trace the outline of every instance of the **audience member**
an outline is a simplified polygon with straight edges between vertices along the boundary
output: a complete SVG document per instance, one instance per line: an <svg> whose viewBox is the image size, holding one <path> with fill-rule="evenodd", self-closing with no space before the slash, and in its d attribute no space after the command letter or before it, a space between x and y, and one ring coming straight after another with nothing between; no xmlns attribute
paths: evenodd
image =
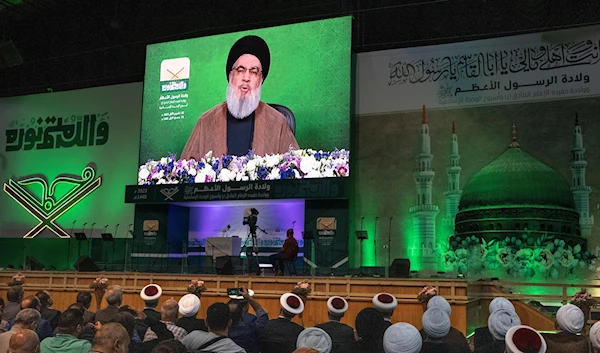
<svg viewBox="0 0 600 353"><path fill-rule="evenodd" d="M38 322L41 318L41 314L37 310L28 308L26 309L20 310L15 319L15 323L9 331L0 334L0 352L7 352L9 345L9 341L11 337L20 331L25 329L34 330L34 332L37 327Z"/></svg>
<svg viewBox="0 0 600 353"><path fill-rule="evenodd" d="M422 321L423 329L426 334L426 338L423 343L421 352L425 353L442 352L457 352L451 344L443 342L442 339L450 332L450 318L446 311L438 307L431 307L425 311L422 317Z"/></svg>
<svg viewBox="0 0 600 353"><path fill-rule="evenodd" d="M130 339L129 350L130 353L135 353L139 352L141 353L150 352L159 342L166 340L174 339L173 333L169 331L164 323L150 319L146 315L143 311L139 312L132 311L136 314L135 318L130 311L121 311L110 320L112 322L121 324L127 331ZM157 338L143 343L137 334L135 327L137 321L143 322L147 323L147 327L151 327L157 336ZM135 341L133 337L137 337ZM121 306L120 310L124 308Z"/></svg>
<svg viewBox="0 0 600 353"><path fill-rule="evenodd" d="M143 310L147 317L155 321L161 321L161 313L156 310L159 300L162 294L162 289L159 285L155 284L149 284L144 287L140 293L140 296L145 303L145 306Z"/></svg>
<svg viewBox="0 0 600 353"><path fill-rule="evenodd" d="M76 301L76 303L78 303L82 305L84 309L84 320L88 323L94 323L95 321L95 313L90 311L89 310L91 304L92 298L91 293L86 291L82 291L77 294Z"/></svg>
<svg viewBox="0 0 600 353"><path fill-rule="evenodd" d="M593 352L596 353L600 352L600 321L596 321L598 322L594 323L589 332L589 337L591 344Z"/></svg>
<svg viewBox="0 0 600 353"><path fill-rule="evenodd" d="M238 303L242 308L243 313L242 317L242 321L247 324L250 324L258 318L255 315L249 312L249 305L248 301L244 299L243 295L234 295L229 295L230 301L227 303L230 304L234 302L234 301ZM247 289L249 296L252 297L254 296L254 291L251 289Z"/></svg>
<svg viewBox="0 0 600 353"><path fill-rule="evenodd" d="M3 319L10 323L16 316L21 309L20 304L24 296L24 291L23 286L20 285L10 286L7 292L7 302L5 305L3 312Z"/></svg>
<svg viewBox="0 0 600 353"><path fill-rule="evenodd" d="M491 313L488 319L488 328L493 338L492 342L486 345L479 346L475 349L475 353L504 353L505 349L505 338L506 334L511 327L521 325L520 319L516 313L508 309L498 309Z"/></svg>
<svg viewBox="0 0 600 353"><path fill-rule="evenodd" d="M40 318L37 323L36 329L35 330L39 338L41 342L46 338L53 336L53 331L50 324L46 319ZM29 308L34 309L41 313L41 305L39 299L35 296L28 296L21 301L21 308L24 309Z"/></svg>
<svg viewBox="0 0 600 353"><path fill-rule="evenodd" d="M422 346L422 340L419 331L413 326L405 322L401 322L392 325L386 329L383 339L383 346L385 353L420 353Z"/></svg>
<svg viewBox="0 0 600 353"><path fill-rule="evenodd" d="M322 329L314 327L305 329L300 333L296 342L296 346L299 348L313 348L320 353L330 353L332 346L332 340L330 336Z"/></svg>
<svg viewBox="0 0 600 353"><path fill-rule="evenodd" d="M171 339L159 343L156 346L152 351L152 353L187 353L187 349L186 348L179 340Z"/></svg>
<svg viewBox="0 0 600 353"><path fill-rule="evenodd" d="M0 298L0 333L5 332L8 330L9 322L4 319L3 314L5 303L3 298Z"/></svg>
<svg viewBox="0 0 600 353"><path fill-rule="evenodd" d="M398 303L397 299L392 295L388 293L378 293L372 298L372 302L376 309L381 312L388 328L391 324L391 318Z"/></svg>
<svg viewBox="0 0 600 353"><path fill-rule="evenodd" d="M327 300L328 315L329 321L315 326L315 327L320 328L327 332L332 341L332 346L331 353L345 353L349 345L351 345L355 341L353 328L345 324L340 322L348 308L349 307L347 301L343 298L339 296L332 296Z"/></svg>
<svg viewBox="0 0 600 353"><path fill-rule="evenodd" d="M449 333L444 337L442 341L452 347L458 353L470 353L471 350L464 334L460 331L452 327L450 327ZM439 308L443 310L450 317L452 309L449 303L444 297L438 295L431 298L428 302L427 308ZM421 335L425 341L426 335L424 331L425 330L421 330Z"/></svg>
<svg viewBox="0 0 600 353"><path fill-rule="evenodd" d="M53 330L57 329L59 318L62 313L58 310L50 308L53 304L53 299L48 291L37 291L36 296L40 300L41 308L40 312L43 319L48 320Z"/></svg>
<svg viewBox="0 0 600 353"><path fill-rule="evenodd" d="M10 337L9 343L9 347L7 353L40 353L40 343L39 339L37 335L33 330L27 329L22 329Z"/></svg>
<svg viewBox="0 0 600 353"><path fill-rule="evenodd" d="M201 302L197 295L193 294L185 294L179 301L179 313L183 316L177 320L176 325L185 329L188 333L197 330L208 331L204 319L198 319L196 316L201 306Z"/></svg>
<svg viewBox="0 0 600 353"><path fill-rule="evenodd" d="M126 330L123 326L117 323L107 323L102 325L97 331L93 341L91 349L88 353L128 353L128 348L130 340Z"/></svg>
<svg viewBox="0 0 600 353"><path fill-rule="evenodd" d="M165 324L168 330L172 332L174 336L174 338L180 340L184 338L188 333L186 330L176 325L177 318L179 309L178 302L173 299L169 299L162 304L161 311L161 322ZM149 327L144 336L143 341L145 342L157 339L158 337L156 333Z"/></svg>
<svg viewBox="0 0 600 353"><path fill-rule="evenodd" d="M87 353L91 348L91 344L88 340L81 339L85 324L83 313L76 309L69 309L60 315L60 318L57 325L57 332L55 337L50 337L42 341L41 340L40 348L43 353L60 353L64 352L69 353Z"/></svg>
<svg viewBox="0 0 600 353"><path fill-rule="evenodd" d="M188 350L201 350L218 353L238 353L245 352L245 350L228 337L228 330L231 324L231 320L229 306L223 303L213 303L207 310L206 325L207 323L208 332L197 330L190 333L181 341Z"/></svg>
<svg viewBox="0 0 600 353"><path fill-rule="evenodd" d="M546 341L548 351L554 353L585 353L589 352L589 343L585 336L577 334L583 329L585 322L585 318L581 309L571 303L560 307L556 314L556 323L558 331L556 334L546 333L542 335Z"/></svg>
<svg viewBox="0 0 600 353"><path fill-rule="evenodd" d="M148 318L142 310L143 315L140 313L130 306L128 305L122 305L119 309L119 313L129 313L132 318L134 318L134 331L130 336L132 343L137 342L142 342L142 339L149 327L145 322L145 320L151 322L153 321L158 322L158 321ZM120 321L111 320L111 322L118 322L122 324L129 332L128 326L125 325ZM143 319L139 318L142 316L145 318Z"/></svg>
<svg viewBox="0 0 600 353"><path fill-rule="evenodd" d="M122 303L122 289L119 285L114 285L108 287L105 294L105 298L108 305L107 307L98 311L95 316L95 320L100 322L102 324L108 323L112 317L118 313L119 307Z"/></svg>
<svg viewBox="0 0 600 353"><path fill-rule="evenodd" d="M295 294L291 293L285 293L280 298L281 311L278 318L270 320L261 334L259 338L259 347L261 353L292 353L296 348L296 342L299 335L303 330L303 327L291 321L297 315L302 313L304 309L304 304L301 298Z"/></svg>
<svg viewBox="0 0 600 353"><path fill-rule="evenodd" d="M243 299L231 299L228 304L231 314L232 324L228 332L228 337L232 339L236 344L243 348L248 353L259 353L259 337L269 321L268 313L250 294L249 290L245 288L240 288L240 297ZM248 323L243 321L244 309L245 305L251 305L256 314L256 319Z"/></svg>
<svg viewBox="0 0 600 353"><path fill-rule="evenodd" d="M384 352L383 345L383 338L385 330L390 326L389 322L385 321L382 313L374 308L365 308L358 313L355 320L355 325L357 337L357 340L349 351L359 353L380 353Z"/></svg>
<svg viewBox="0 0 600 353"><path fill-rule="evenodd" d="M474 332L473 340L475 349L493 343L494 339L487 326L486 327L476 328ZM504 309L509 310L515 312L514 306L512 304L508 299L501 297L497 297L492 300L489 305L489 313L490 315L495 311L499 309Z"/></svg>
<svg viewBox="0 0 600 353"><path fill-rule="evenodd" d="M510 328L508 331L505 338L506 346L506 353L545 353L547 349L547 345L542 335L532 328L524 325L520 325Z"/></svg>
<svg viewBox="0 0 600 353"><path fill-rule="evenodd" d="M95 330L93 324L86 321L85 320L85 309L83 305L79 303L73 303L67 308L77 310L83 314L85 323L83 330L83 332L81 338L86 340L90 342L92 341L95 333Z"/></svg>

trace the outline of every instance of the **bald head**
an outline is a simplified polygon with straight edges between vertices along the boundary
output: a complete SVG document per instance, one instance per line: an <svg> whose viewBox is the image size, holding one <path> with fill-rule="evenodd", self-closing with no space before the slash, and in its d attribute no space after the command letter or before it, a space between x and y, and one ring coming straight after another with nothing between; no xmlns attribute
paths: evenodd
<svg viewBox="0 0 600 353"><path fill-rule="evenodd" d="M177 321L177 317L179 308L178 303L175 299L170 299L166 301L162 304L161 311L161 317L162 321L173 322Z"/></svg>
<svg viewBox="0 0 600 353"><path fill-rule="evenodd" d="M37 334L33 331L29 329L20 330L16 333L10 338L9 343L8 353L40 353L40 342Z"/></svg>
<svg viewBox="0 0 600 353"><path fill-rule="evenodd" d="M28 296L22 300L20 305L21 309L32 308L30 309L35 309L39 311L41 310L41 306L39 298L35 296Z"/></svg>
<svg viewBox="0 0 600 353"><path fill-rule="evenodd" d="M115 323L108 323L103 325L99 330L97 330L92 343L92 350L108 353L127 353L130 340L129 336L126 330L121 324Z"/></svg>

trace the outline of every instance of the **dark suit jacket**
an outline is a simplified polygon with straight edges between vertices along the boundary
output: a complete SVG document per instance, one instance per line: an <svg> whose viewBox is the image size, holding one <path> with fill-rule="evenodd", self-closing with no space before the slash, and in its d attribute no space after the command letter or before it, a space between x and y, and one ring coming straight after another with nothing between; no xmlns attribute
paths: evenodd
<svg viewBox="0 0 600 353"><path fill-rule="evenodd" d="M58 321L61 313L59 310L43 307L40 312L41 312L41 316L43 319L48 320L53 330L58 326Z"/></svg>
<svg viewBox="0 0 600 353"><path fill-rule="evenodd" d="M84 319L86 323L91 322L91 323L95 323L95 313L90 311L86 309L84 309Z"/></svg>
<svg viewBox="0 0 600 353"><path fill-rule="evenodd" d="M115 305L109 305L107 308L99 310L96 314L95 317L95 321L99 321L103 324L104 324L110 321L110 319L118 313L119 307Z"/></svg>
<svg viewBox="0 0 600 353"><path fill-rule="evenodd" d="M349 347L355 340L354 332L353 328L345 324L341 323L337 321L330 321L325 323L314 326L322 329L328 333L332 340L332 346L331 353L344 353L348 352Z"/></svg>
<svg viewBox="0 0 600 353"><path fill-rule="evenodd" d="M144 308L143 311L147 316L149 318L153 321L160 321L161 319L161 313L156 310L152 308Z"/></svg>
<svg viewBox="0 0 600 353"><path fill-rule="evenodd" d="M552 353L585 353L590 352L590 347L589 342L586 337L566 332L559 332L555 334L547 333L542 333L542 335L546 341L547 345L547 352Z"/></svg>
<svg viewBox="0 0 600 353"><path fill-rule="evenodd" d="M504 353L505 351L505 341L502 341L494 340L490 343L485 345L481 345L476 348L475 349L474 353Z"/></svg>
<svg viewBox="0 0 600 353"><path fill-rule="evenodd" d="M195 330L199 330L203 331L208 332L208 328L206 327L204 319L199 319L195 317L182 317L177 320L176 325L183 328L189 333L190 333Z"/></svg>
<svg viewBox="0 0 600 353"><path fill-rule="evenodd" d="M422 348L420 352L421 353L455 353L459 352L452 345L445 343L441 343L423 342Z"/></svg>
<svg viewBox="0 0 600 353"><path fill-rule="evenodd" d="M449 333L442 339L442 343L444 343L452 347L456 353L471 353L469 345L464 335L458 330L452 327L451 326ZM427 337L425 332L422 328L420 332L424 341Z"/></svg>
<svg viewBox="0 0 600 353"><path fill-rule="evenodd" d="M278 318L269 321L259 337L259 347L261 353L292 353L296 348L296 342L299 335L303 330L303 327L287 319L282 318Z"/></svg>

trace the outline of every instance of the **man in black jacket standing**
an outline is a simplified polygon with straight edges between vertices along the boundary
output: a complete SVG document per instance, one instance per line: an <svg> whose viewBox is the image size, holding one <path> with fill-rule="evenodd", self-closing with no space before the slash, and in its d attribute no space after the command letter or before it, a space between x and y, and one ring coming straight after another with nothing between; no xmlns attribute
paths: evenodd
<svg viewBox="0 0 600 353"><path fill-rule="evenodd" d="M332 348L331 353L342 353L348 351L348 345L355 341L354 331L352 327L340 322L345 313L348 309L348 304L346 300L339 296L333 296L328 299L327 304L329 321L315 326L315 327L320 328L327 332L332 340Z"/></svg>

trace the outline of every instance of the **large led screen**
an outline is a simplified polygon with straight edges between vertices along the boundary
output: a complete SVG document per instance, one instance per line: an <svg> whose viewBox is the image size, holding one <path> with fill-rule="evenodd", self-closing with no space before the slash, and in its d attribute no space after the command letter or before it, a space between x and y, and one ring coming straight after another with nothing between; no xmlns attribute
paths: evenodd
<svg viewBox="0 0 600 353"><path fill-rule="evenodd" d="M317 21L150 45L147 50L143 100L143 113L138 184L293 179L349 176L350 61L351 17Z"/></svg>

